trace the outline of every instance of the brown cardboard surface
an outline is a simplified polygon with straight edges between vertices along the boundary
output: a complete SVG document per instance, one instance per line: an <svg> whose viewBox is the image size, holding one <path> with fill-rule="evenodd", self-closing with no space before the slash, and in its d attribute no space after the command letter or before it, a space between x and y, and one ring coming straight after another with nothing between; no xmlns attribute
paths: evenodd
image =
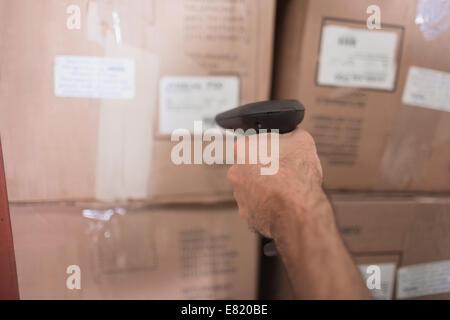
<svg viewBox="0 0 450 320"><path fill-rule="evenodd" d="M250 299L256 298L259 263L259 237L248 229L247 225L238 217L235 205L213 206L209 205L156 207L120 209L88 204L73 205L67 204L11 205L12 222L15 244L20 292L23 299ZM79 265L81 273L81 289L67 290L66 281L70 274L65 272L70 265ZM92 211L83 211L89 207Z"/></svg>
<svg viewBox="0 0 450 320"><path fill-rule="evenodd" d="M284 1L279 11L274 76L274 98L297 98L306 105L306 115L302 126L314 136L323 167L325 188L332 190L386 191L427 191L440 192L450 190L450 138L449 134L450 116L448 112L402 104L402 98L409 67L417 66L450 73L450 63L448 57L450 50L450 30L443 31L433 40L426 39L415 19L417 1L353 1L349 0L337 1L326 0L304 1ZM317 85L322 29L325 25L343 25L360 30L366 30L367 9L370 5L378 5L381 10L382 31L394 31L399 34L396 46L397 73L393 91Z"/></svg>
<svg viewBox="0 0 450 320"><path fill-rule="evenodd" d="M419 196L414 196L403 198L397 197L373 200L369 196L364 200L334 200L334 206L338 225L345 242L357 263L361 263L360 257L371 256L371 263L383 263L388 256L398 256L398 267L403 267L426 263L436 262L450 259L450 242L447 238L450 230L450 199L445 197ZM446 299L450 298L450 292L417 297L423 299Z"/></svg>
<svg viewBox="0 0 450 320"><path fill-rule="evenodd" d="M178 143L164 140L158 140L154 142L154 149L157 150L153 164L151 169L150 194L152 194L152 201L159 203L191 202L195 201L204 202L218 202L232 199L232 186L226 177L230 165L221 165L217 164L209 165L175 165L170 159L172 147Z"/></svg>
<svg viewBox="0 0 450 320"><path fill-rule="evenodd" d="M170 166L170 137L159 133L159 118L158 96L159 80L166 76L214 76L233 75L239 78L239 101L244 103L268 98L270 86L274 10L275 0L214 2L185 0L153 1L135 0L132 6L119 2L51 0L44 3L11 1L0 3L0 11L5 14L0 22L0 48L2 52L0 59L0 123L3 142L10 200L14 202L75 200L93 200L118 201L130 199L159 199L191 201L231 198L231 188L225 178L226 166ZM54 96L54 58L58 55L130 58L136 62L136 94L132 100L118 100L89 98L63 98ZM69 16L66 12L68 5L78 5L81 10L81 30L70 30L65 26ZM126 180L131 171L132 178L141 177L139 192L130 194L120 189L136 189L135 179ZM125 166L140 158L145 162L137 166ZM120 18L119 23L113 21L114 14ZM117 39L117 27L122 37ZM159 170L168 167L172 170Z"/></svg>
<svg viewBox="0 0 450 320"><path fill-rule="evenodd" d="M332 202L335 212L337 223L342 236L356 264L380 264L388 262L396 264L395 268L446 260L450 260L450 242L447 238L450 230L450 199L443 197L394 197L374 198L369 195L361 196L342 196L332 197ZM292 291L282 263L278 258L270 258L264 257L262 264L262 275L261 294L263 298L293 299ZM450 292L419 297L425 299L446 299L450 298Z"/></svg>

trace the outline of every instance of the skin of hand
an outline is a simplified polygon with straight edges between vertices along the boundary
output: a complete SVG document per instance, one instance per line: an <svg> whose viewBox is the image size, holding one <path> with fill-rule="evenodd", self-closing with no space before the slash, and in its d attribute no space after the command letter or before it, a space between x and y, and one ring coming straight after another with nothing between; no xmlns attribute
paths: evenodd
<svg viewBox="0 0 450 320"><path fill-rule="evenodd" d="M273 238L286 270L296 297L303 299L370 299L370 295L343 242L337 229L332 208L322 188L322 170L313 139L310 134L298 127L290 133L279 135L279 169L275 175L261 175L261 164L248 164L248 154L255 146L249 143L248 137L242 137L246 142L246 164L235 164L229 169L228 178L234 187L234 196L238 205L240 216L254 229L266 237ZM237 153L237 145L235 145L235 156Z"/></svg>
<svg viewBox="0 0 450 320"><path fill-rule="evenodd" d="M309 195L322 194L322 170L319 158L318 158L314 141L310 134L298 127L293 131L279 136L279 171L273 175L260 175L261 164L235 164L228 170L228 178L234 187L234 196L239 207L239 214L252 227L267 238L273 238L273 230L277 221L281 221L281 217L295 205L309 206L316 198ZM257 146L249 146L246 136L246 156L251 148ZM235 144L235 155L237 155L237 148Z"/></svg>

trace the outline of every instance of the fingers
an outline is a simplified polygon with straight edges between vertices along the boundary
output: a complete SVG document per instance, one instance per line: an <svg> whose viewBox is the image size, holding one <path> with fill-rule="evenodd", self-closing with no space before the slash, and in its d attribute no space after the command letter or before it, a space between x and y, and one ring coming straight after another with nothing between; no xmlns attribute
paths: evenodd
<svg viewBox="0 0 450 320"><path fill-rule="evenodd" d="M287 136L291 135L290 136L299 134L300 132L305 131L301 128L299 127L301 126L297 126L293 131L283 134Z"/></svg>
<svg viewBox="0 0 450 320"><path fill-rule="evenodd" d="M227 179L234 185L238 185L240 182L239 169L236 165L232 165L234 166L231 166L227 173Z"/></svg>
<svg viewBox="0 0 450 320"><path fill-rule="evenodd" d="M314 140L310 133L305 130L300 128L301 127L297 127L295 130L290 133L292 138L299 139L302 143L309 144L315 146Z"/></svg>
<svg viewBox="0 0 450 320"><path fill-rule="evenodd" d="M234 164L246 164L253 163L250 161L251 155L257 155L257 147L258 135L253 135L251 136L238 136L234 145Z"/></svg>
<svg viewBox="0 0 450 320"><path fill-rule="evenodd" d="M237 136L236 142L234 144L234 164L260 164L261 151L264 154L271 154L273 140L279 138L278 133L262 133L246 136ZM273 135L278 135L274 138ZM262 148L262 151L259 149Z"/></svg>
<svg viewBox="0 0 450 320"><path fill-rule="evenodd" d="M258 154L260 139L266 139L266 145L270 154L271 150L271 144L270 142L272 133L267 133L263 134L258 134L247 136L237 136L234 145L234 164L255 164L259 162L259 152ZM298 126L293 130L294 131L285 134L279 135L279 139L287 141L293 139L298 140L304 145L312 146L315 150L315 144L312 136L306 131Z"/></svg>
<svg viewBox="0 0 450 320"><path fill-rule="evenodd" d="M239 214L241 218L248 222L249 220L249 216L247 207L245 202L245 198L243 197L243 193L237 188L235 188L235 190L233 193L233 195L237 203L238 207Z"/></svg>

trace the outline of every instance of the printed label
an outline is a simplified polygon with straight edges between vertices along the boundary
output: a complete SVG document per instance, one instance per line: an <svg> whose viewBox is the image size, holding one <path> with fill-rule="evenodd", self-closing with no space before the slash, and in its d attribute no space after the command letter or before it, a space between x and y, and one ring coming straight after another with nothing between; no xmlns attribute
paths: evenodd
<svg viewBox="0 0 450 320"><path fill-rule="evenodd" d="M443 72L430 69L412 66L409 69L406 83L403 94L402 101L404 104L445 111L450 111L450 73Z"/></svg>
<svg viewBox="0 0 450 320"><path fill-rule="evenodd" d="M81 56L56 56L54 64L54 96L61 97L90 98L115 99L133 99L135 92L135 64L133 60L125 59Z"/></svg>
<svg viewBox="0 0 450 320"><path fill-rule="evenodd" d="M373 276L377 276L370 272L368 268L370 266L376 266L380 268L380 289L374 288L369 290L373 298L377 300L391 300L393 296L394 282L395 275L396 265L395 263L380 263L378 264L363 264L357 265L360 271L365 283L366 283L369 277Z"/></svg>
<svg viewBox="0 0 450 320"><path fill-rule="evenodd" d="M199 120L203 121L203 128L207 129L215 126L214 119L215 115L222 112L238 106L239 104L239 78L234 76L221 76L199 77L194 76L190 77L165 77L160 80L160 124L159 128L161 134L169 134L176 129L183 128L193 130L194 121Z"/></svg>
<svg viewBox="0 0 450 320"><path fill-rule="evenodd" d="M399 268L398 272L397 289L397 299L404 299L442 293L446 292L450 292L450 260L407 266Z"/></svg>
<svg viewBox="0 0 450 320"><path fill-rule="evenodd" d="M318 75L317 81L321 85L356 87L389 90L393 90L395 85L396 65L395 60L398 34L391 31L371 31L341 26L329 25L324 27L323 26Z"/></svg>

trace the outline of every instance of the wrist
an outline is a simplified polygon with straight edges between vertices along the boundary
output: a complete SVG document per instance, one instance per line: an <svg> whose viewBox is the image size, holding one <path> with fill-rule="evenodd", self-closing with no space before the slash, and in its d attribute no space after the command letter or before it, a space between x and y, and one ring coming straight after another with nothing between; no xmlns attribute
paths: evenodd
<svg viewBox="0 0 450 320"><path fill-rule="evenodd" d="M282 201L283 205L281 210L275 216L271 229L271 234L278 247L283 247L287 238L290 242L294 239L300 241L303 235L307 233L309 238L312 230L319 236L323 233L329 233L337 231L334 220L333 212L330 204L325 194L321 188L314 190L308 188L308 191L298 192L295 197L291 196Z"/></svg>

